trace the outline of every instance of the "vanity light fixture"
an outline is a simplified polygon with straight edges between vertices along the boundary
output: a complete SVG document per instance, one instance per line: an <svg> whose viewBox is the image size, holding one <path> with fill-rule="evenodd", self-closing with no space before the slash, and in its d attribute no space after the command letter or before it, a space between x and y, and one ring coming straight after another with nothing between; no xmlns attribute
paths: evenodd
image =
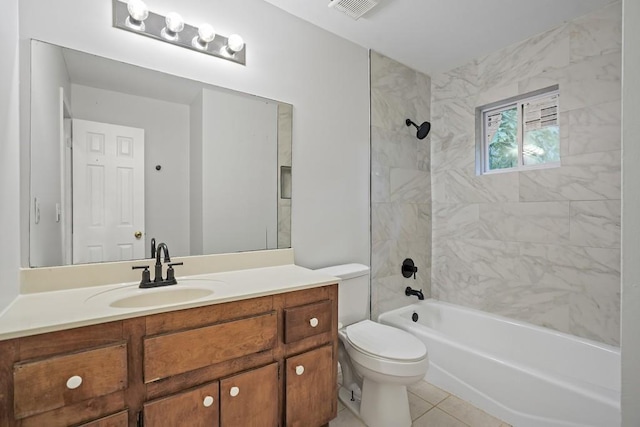
<svg viewBox="0 0 640 427"><path fill-rule="evenodd" d="M204 23L197 27L185 23L181 15L173 11L164 16L150 11L142 0L113 0L113 26L128 31L147 36L159 40L241 64L246 65L246 50L244 41L241 36L234 34L228 37L217 34L210 24Z"/></svg>

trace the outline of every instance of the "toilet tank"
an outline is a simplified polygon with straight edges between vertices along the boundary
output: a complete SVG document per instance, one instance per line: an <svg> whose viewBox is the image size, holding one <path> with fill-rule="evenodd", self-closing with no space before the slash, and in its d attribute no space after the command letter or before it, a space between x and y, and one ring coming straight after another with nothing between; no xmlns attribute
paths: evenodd
<svg viewBox="0 0 640 427"><path fill-rule="evenodd" d="M341 265L333 266L317 270L325 274L340 278L341 282L338 288L338 320L344 326L369 318L369 310L370 306L369 289L370 270L368 266L360 264L347 264Z"/></svg>

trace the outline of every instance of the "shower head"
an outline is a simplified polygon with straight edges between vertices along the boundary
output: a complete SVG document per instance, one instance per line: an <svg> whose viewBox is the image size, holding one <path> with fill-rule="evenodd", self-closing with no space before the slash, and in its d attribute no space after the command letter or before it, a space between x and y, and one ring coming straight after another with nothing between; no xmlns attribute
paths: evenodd
<svg viewBox="0 0 640 427"><path fill-rule="evenodd" d="M431 126L430 122L424 122L419 126L411 120L407 118L405 122L407 127L413 125L417 130L417 138L421 140L425 138L429 133Z"/></svg>

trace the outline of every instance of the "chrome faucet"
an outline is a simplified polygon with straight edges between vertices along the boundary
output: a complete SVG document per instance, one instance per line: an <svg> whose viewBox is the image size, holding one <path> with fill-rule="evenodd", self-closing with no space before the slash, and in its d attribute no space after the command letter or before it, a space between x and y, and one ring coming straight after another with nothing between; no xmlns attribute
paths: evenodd
<svg viewBox="0 0 640 427"><path fill-rule="evenodd" d="M150 273L148 270L149 266L134 266L133 269L144 269L139 287L142 288L148 288L172 285L177 284L177 280L175 278L175 272L172 266L183 265L183 262L171 263L168 247L165 243L160 243L157 247L155 255L156 260L155 267L155 278L151 282ZM168 264L167 273L167 277L163 279L162 267L162 263L161 259L164 254L164 262Z"/></svg>

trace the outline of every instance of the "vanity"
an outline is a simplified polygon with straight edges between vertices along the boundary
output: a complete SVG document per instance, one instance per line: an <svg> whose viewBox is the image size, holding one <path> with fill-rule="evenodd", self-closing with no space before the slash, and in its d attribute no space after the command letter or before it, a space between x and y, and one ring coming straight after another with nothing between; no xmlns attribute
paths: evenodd
<svg viewBox="0 0 640 427"><path fill-rule="evenodd" d="M0 426L206 426L323 426L337 415L337 279L291 264L282 263L273 266L216 272L178 278L178 284L162 289L138 289L135 283L110 284L23 294L0 317ZM189 300L183 290L209 289L209 294L197 293ZM128 263L115 263L101 268L127 268ZM183 301L171 303L171 292ZM163 292L170 294L158 300L156 295ZM189 268L196 269L197 256Z"/></svg>

